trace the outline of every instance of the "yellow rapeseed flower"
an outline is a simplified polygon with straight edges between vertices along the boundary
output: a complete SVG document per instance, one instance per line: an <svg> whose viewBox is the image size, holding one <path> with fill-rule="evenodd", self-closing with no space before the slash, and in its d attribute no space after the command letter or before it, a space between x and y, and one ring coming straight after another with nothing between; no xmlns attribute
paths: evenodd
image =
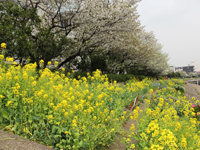
<svg viewBox="0 0 200 150"><path fill-rule="evenodd" d="M133 149L135 148L135 144L131 144L130 148Z"/></svg>
<svg viewBox="0 0 200 150"><path fill-rule="evenodd" d="M1 43L1 48L5 48L4 49L6 48L6 43Z"/></svg>
<svg viewBox="0 0 200 150"><path fill-rule="evenodd" d="M58 61L55 61L54 64L55 65L57 66L58 65Z"/></svg>
<svg viewBox="0 0 200 150"><path fill-rule="evenodd" d="M6 107L7 106L8 106L14 102L10 101L7 101Z"/></svg>
<svg viewBox="0 0 200 150"><path fill-rule="evenodd" d="M126 142L130 142L132 141L128 138L127 137Z"/></svg>
<svg viewBox="0 0 200 150"><path fill-rule="evenodd" d="M135 131L135 125L133 124L131 124L131 126L129 130L131 131Z"/></svg>
<svg viewBox="0 0 200 150"><path fill-rule="evenodd" d="M115 129L114 128L110 130L112 131L109 132L114 132Z"/></svg>
<svg viewBox="0 0 200 150"><path fill-rule="evenodd" d="M44 60L40 60L40 63L43 64L44 64Z"/></svg>
<svg viewBox="0 0 200 150"><path fill-rule="evenodd" d="M0 95L0 98L4 98L4 96L2 95Z"/></svg>
<svg viewBox="0 0 200 150"><path fill-rule="evenodd" d="M44 99L47 99L48 97L47 93L46 95L45 93L43 96Z"/></svg>
<svg viewBox="0 0 200 150"><path fill-rule="evenodd" d="M54 119L53 115L49 115L48 118L49 119L51 120Z"/></svg>
<svg viewBox="0 0 200 150"><path fill-rule="evenodd" d="M13 65L17 65L17 63L15 62L13 62Z"/></svg>
<svg viewBox="0 0 200 150"><path fill-rule="evenodd" d="M153 89L150 89L149 93L153 93Z"/></svg>
<svg viewBox="0 0 200 150"><path fill-rule="evenodd" d="M51 65L51 61L47 61L49 62L46 64Z"/></svg>
<svg viewBox="0 0 200 150"><path fill-rule="evenodd" d="M6 57L6 61L9 62L13 62L14 60L14 58L10 58Z"/></svg>
<svg viewBox="0 0 200 150"><path fill-rule="evenodd" d="M192 97L192 100L196 100L196 98L194 97Z"/></svg>
<svg viewBox="0 0 200 150"><path fill-rule="evenodd" d="M4 59L4 55L0 55L0 59Z"/></svg>
<svg viewBox="0 0 200 150"><path fill-rule="evenodd" d="M65 131L65 134L68 135L70 133L67 131Z"/></svg>

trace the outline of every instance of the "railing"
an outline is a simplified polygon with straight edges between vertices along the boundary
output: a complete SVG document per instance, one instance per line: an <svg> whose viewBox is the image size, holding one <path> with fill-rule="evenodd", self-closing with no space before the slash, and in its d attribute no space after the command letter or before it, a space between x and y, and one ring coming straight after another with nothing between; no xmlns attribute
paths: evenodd
<svg viewBox="0 0 200 150"><path fill-rule="evenodd" d="M191 83L199 85L200 83L200 79L192 79L194 80L189 80L188 83Z"/></svg>

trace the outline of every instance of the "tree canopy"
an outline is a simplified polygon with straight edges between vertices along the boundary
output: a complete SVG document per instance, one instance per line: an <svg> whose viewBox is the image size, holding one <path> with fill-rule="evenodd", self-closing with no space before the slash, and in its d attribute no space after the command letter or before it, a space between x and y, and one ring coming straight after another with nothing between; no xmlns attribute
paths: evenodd
<svg viewBox="0 0 200 150"><path fill-rule="evenodd" d="M143 72L160 73L167 67L168 56L161 51L162 47L157 41L157 40L152 32L146 32L138 19L137 5L140 0L85 0L9 0L0 2L0 14L1 20L0 25L1 29L0 34L1 35L0 42L6 42L8 46L8 55L13 56L20 60L30 58L32 62L38 62L42 59L44 60L44 64L46 67L48 61L56 58L60 58L58 68L68 63L75 65L78 63L74 63L77 58L82 58L81 65L79 61L79 69L86 70L88 65L90 70L92 70L97 67L103 67L104 71L111 72L116 71L122 68L128 70L137 70L142 73Z"/></svg>

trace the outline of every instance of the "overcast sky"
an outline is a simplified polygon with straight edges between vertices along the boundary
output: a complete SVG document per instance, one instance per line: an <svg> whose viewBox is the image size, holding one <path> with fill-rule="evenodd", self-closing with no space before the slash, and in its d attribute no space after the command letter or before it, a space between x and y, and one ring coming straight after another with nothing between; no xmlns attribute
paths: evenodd
<svg viewBox="0 0 200 150"><path fill-rule="evenodd" d="M200 65L200 0L143 0L138 3L138 12L140 16L139 19L144 27L145 26L146 31L153 31L159 43L163 45L162 51L168 54L170 59L169 61L169 65L176 66L184 66L189 64L193 61Z"/></svg>

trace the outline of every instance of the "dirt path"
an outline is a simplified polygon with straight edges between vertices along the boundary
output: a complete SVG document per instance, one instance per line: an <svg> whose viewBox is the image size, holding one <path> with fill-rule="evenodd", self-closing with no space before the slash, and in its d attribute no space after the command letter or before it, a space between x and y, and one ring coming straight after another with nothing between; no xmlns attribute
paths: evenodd
<svg viewBox="0 0 200 150"><path fill-rule="evenodd" d="M46 146L29 140L21 137L17 135L9 133L10 132L1 131L0 129L0 150L54 150L51 148Z"/></svg>
<svg viewBox="0 0 200 150"><path fill-rule="evenodd" d="M121 136L117 137L117 138L114 143L110 144L112 145L106 150L125 150L126 148L126 147L125 143L120 142L124 139L122 138L124 137ZM134 126L137 127L137 124L135 120L134 119L130 119L127 123L123 125L123 127L124 131L129 132L129 130L132 124L136 125ZM144 110L145 108L145 103L140 103L139 108L141 109L139 110ZM138 142L135 140L133 140L132 143L135 144ZM136 127L136 131L137 133L137 129ZM129 111L131 110L126 110Z"/></svg>
<svg viewBox="0 0 200 150"><path fill-rule="evenodd" d="M188 83L185 85L185 96L187 96L189 100L190 99L192 102L192 97L196 97L194 98L200 100L200 85L190 83L186 82Z"/></svg>

